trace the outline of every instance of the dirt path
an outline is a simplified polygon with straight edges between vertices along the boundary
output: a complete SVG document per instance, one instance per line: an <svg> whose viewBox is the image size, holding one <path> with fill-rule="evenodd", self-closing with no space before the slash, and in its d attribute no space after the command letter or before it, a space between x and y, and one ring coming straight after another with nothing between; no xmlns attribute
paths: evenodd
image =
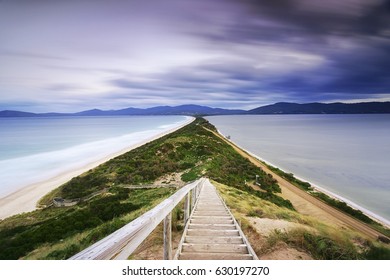
<svg viewBox="0 0 390 280"><path fill-rule="evenodd" d="M292 184L272 171L258 159L249 154L221 135L206 128L205 129L211 132L234 148L239 154L248 159L254 164L273 176L280 186L282 190L282 197L291 201L296 210L300 213L308 215L341 227L348 227L357 231L373 239L377 239L379 235L385 237L385 236L369 226L340 211L312 196Z"/></svg>

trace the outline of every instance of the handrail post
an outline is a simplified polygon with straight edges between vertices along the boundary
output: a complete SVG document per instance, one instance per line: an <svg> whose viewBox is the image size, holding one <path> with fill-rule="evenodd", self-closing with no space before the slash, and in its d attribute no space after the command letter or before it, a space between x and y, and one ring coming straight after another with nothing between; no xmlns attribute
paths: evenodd
<svg viewBox="0 0 390 280"><path fill-rule="evenodd" d="M171 196L163 201L155 207L131 222L80 252L70 258L71 260L82 259L127 259L134 251L162 221L164 224L164 259L172 259L172 212L175 207L186 198L187 204L192 208L187 217L187 225L191 214L195 205L197 197L195 194L195 187L202 181L198 180L188 184Z"/></svg>
<svg viewBox="0 0 390 280"><path fill-rule="evenodd" d="M195 189L195 188L191 190L191 211L192 211L195 205L196 198Z"/></svg>
<svg viewBox="0 0 390 280"><path fill-rule="evenodd" d="M185 226L189 218L190 214L190 193L189 191L185 198L184 205L184 226Z"/></svg>
<svg viewBox="0 0 390 280"><path fill-rule="evenodd" d="M172 212L170 212L164 219L164 260L171 260L172 258Z"/></svg>
<svg viewBox="0 0 390 280"><path fill-rule="evenodd" d="M201 186L202 184L203 186L203 181L201 181L195 188L196 196L196 200L197 200L200 194Z"/></svg>
<svg viewBox="0 0 390 280"><path fill-rule="evenodd" d="M195 197L196 195L195 200L199 199L198 198L199 194L199 183L195 188Z"/></svg>

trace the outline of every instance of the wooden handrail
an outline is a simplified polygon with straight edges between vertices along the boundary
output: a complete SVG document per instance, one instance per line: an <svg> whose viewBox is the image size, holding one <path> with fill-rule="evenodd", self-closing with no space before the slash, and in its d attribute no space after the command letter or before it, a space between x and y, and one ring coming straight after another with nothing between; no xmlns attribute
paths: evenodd
<svg viewBox="0 0 390 280"><path fill-rule="evenodd" d="M200 192L200 190L205 180L202 178L183 187L170 197L165 200L152 209L128 224L77 254L70 258L70 260L81 260L104 259L127 259L130 254L143 242L162 220L167 219L163 224L170 224L169 222L172 210L187 195L189 196L191 189L194 195L191 201L195 202ZM185 211L189 210L189 197L187 197L186 201ZM170 243L170 232L167 239L164 243ZM172 244L164 244L164 248L170 248ZM171 253L164 254L168 259L171 255ZM170 228L167 228L163 231L170 230ZM184 216L189 217L188 213Z"/></svg>

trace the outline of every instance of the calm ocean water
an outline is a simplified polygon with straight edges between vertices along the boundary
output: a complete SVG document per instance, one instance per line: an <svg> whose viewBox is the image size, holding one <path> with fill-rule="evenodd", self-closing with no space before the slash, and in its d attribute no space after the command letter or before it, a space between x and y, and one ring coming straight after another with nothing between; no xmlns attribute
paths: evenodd
<svg viewBox="0 0 390 280"><path fill-rule="evenodd" d="M209 121L217 127L222 134L231 136L231 140L255 155L269 163L280 168L285 171L293 173L298 177L307 181L342 198L355 205L376 215L388 224L390 220L390 115L257 115L255 116L224 116L206 117Z"/></svg>
<svg viewBox="0 0 390 280"><path fill-rule="evenodd" d="M123 149L183 124L190 118L182 116L141 116L123 116L119 117L55 117L33 118L0 118L0 198L27 185L45 180L71 170L82 167L89 163L95 162Z"/></svg>

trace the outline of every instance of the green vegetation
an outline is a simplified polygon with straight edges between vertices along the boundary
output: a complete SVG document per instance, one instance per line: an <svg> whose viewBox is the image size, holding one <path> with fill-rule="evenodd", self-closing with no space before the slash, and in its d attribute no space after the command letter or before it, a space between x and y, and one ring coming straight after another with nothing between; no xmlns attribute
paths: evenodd
<svg viewBox="0 0 390 280"><path fill-rule="evenodd" d="M141 215L175 192L172 188L144 189L129 189L124 187L129 185L148 184L169 174L180 173L183 181L188 182L204 176L208 177L221 186L220 190L231 209L243 217L243 225L249 224L244 220L246 216L276 219L283 219L315 228L315 233L309 232L288 236L281 234L274 238L306 251L316 258L371 258L380 258L388 256L388 248L372 244L366 245L364 253L358 253L352 242L351 234L345 232L337 233L323 229L328 227L298 213L294 209L291 202L279 196L280 188L275 180L238 153L229 145L214 134L215 128L204 119L200 118L179 130L115 158L80 176L76 177L44 197L40 204L49 205L54 197L61 197L65 199L92 198L71 207L61 208L48 207L44 209L11 217L0 222L0 259L66 259L118 229ZM179 232L183 229L181 204L173 212L173 223L175 232ZM255 183L258 174L257 182L262 190L256 190L250 186ZM318 247L325 248L322 252Z"/></svg>
<svg viewBox="0 0 390 280"><path fill-rule="evenodd" d="M263 192L254 191L252 188L238 189L215 181L211 181L217 188L226 203L232 211L236 211L243 214L247 216L255 217L276 219L281 218L293 221L297 221L305 223L309 223L305 220L302 220L302 216L293 209L289 207L280 206L268 200L263 199L260 194Z"/></svg>
<svg viewBox="0 0 390 280"><path fill-rule="evenodd" d="M390 260L390 249L383 246L375 246L374 244L370 243L369 248L364 254L364 258L370 260Z"/></svg>
<svg viewBox="0 0 390 280"><path fill-rule="evenodd" d="M270 165L267 165L270 169L271 170L288 181L295 185L303 190L308 191L313 191L313 189L310 183L306 182L304 182L294 177L294 174L290 173L287 173L283 171L278 168L274 167Z"/></svg>
<svg viewBox="0 0 390 280"><path fill-rule="evenodd" d="M74 178L50 194L50 199L56 196L68 199L81 198L103 189L113 186L145 184L151 183L162 176L174 172L183 172L182 180L187 182L205 176L232 186L243 188L246 181L254 181L256 175L260 175L258 181L268 194L263 197L273 199L272 193L281 191L274 179L234 151L235 150L206 129L216 130L211 124L203 119L198 119L191 124L177 131L113 159L81 176ZM47 204L48 200L43 202Z"/></svg>
<svg viewBox="0 0 390 280"><path fill-rule="evenodd" d="M269 237L268 241L271 245L276 243L282 241L294 248L298 248L307 252L315 259L334 260L356 260L361 259L364 257L358 253L358 248L351 242L342 242L339 240L335 240L330 237L326 236L322 234L315 234L302 230L291 230L293 231L286 232L276 231Z"/></svg>
<svg viewBox="0 0 390 280"><path fill-rule="evenodd" d="M241 222L241 227L248 238L254 250L260 257L281 248L289 247L308 254L315 259L347 260L360 259L390 259L390 250L389 246L368 240L363 239L360 235L353 231L345 228L334 228L332 225L326 224L315 219L298 213L284 207L279 207L274 204L260 198L253 193L241 190L215 182L213 182L236 218ZM263 234L262 218L266 220L266 227L270 227L271 221L275 221L275 229L269 234ZM282 220L291 223L290 229L284 230L278 228L279 221ZM254 229L257 223L259 229Z"/></svg>
<svg viewBox="0 0 390 280"><path fill-rule="evenodd" d="M129 219L125 217L126 214L138 212L138 214L144 212L163 198L173 194L173 189L142 189L132 190L112 187L107 195L97 197L88 202L82 203L74 207L64 208L50 208L12 217L1 222L0 227L0 259L18 259L43 246L60 243L83 232L88 232L88 234L78 242L72 242L65 249L50 251L44 258L53 259L61 259L69 257L131 221L134 217Z"/></svg>
<svg viewBox="0 0 390 280"><path fill-rule="evenodd" d="M99 191L106 190L89 200L67 208L56 208L52 207L12 217L0 222L0 259L36 258L51 259L61 259L69 257L119 228L140 215L174 192L174 189L144 189L130 190L122 187L127 185L146 184L151 183L162 176L175 172L182 172L182 181L192 181L204 175L221 182L252 193L277 205L292 209L292 204L273 193L281 190L275 181L261 170L239 155L228 145L209 131L216 129L204 119L198 119L191 124L173 133L163 137L115 158L80 176L74 178L49 194L40 203L48 206L54 197L61 197L65 199L85 198ZM255 191L244 183L247 181L255 181L255 174L259 175L259 181L267 192ZM175 210L174 216L175 220L182 214L179 210ZM177 223L178 230L183 226Z"/></svg>
<svg viewBox="0 0 390 280"><path fill-rule="evenodd" d="M352 208L346 203L342 201L333 198L321 192L315 191L313 187L308 182L304 182L294 177L293 173L287 173L283 171L278 168L266 164L268 168L269 168L274 172L296 186L326 203L359 220L370 225L374 228L382 233L387 236L390 236L390 229L386 228L366 215L361 211L357 209Z"/></svg>
<svg viewBox="0 0 390 280"><path fill-rule="evenodd" d="M341 201L331 198L325 194L320 192L314 192L312 195L316 197L330 205L341 210L346 213L366 223L371 224L377 224L377 223L367 216L365 215L359 210L354 209L347 205L345 202Z"/></svg>

